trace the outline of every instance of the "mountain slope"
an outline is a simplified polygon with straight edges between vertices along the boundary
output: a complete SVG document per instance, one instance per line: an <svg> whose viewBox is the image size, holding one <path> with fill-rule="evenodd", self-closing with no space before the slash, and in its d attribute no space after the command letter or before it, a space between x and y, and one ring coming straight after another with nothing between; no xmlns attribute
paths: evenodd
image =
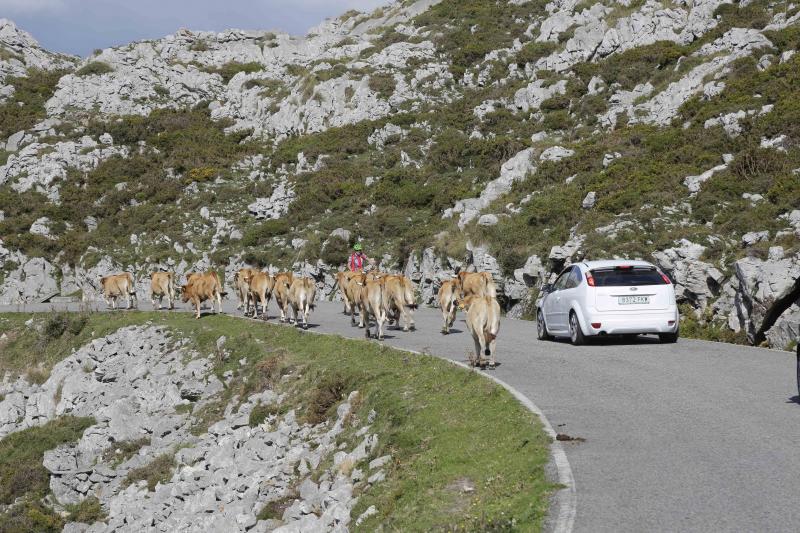
<svg viewBox="0 0 800 533"><path fill-rule="evenodd" d="M441 278L468 264L494 273L504 305L513 316L529 315L539 287L564 265L581 258L626 257L654 260L673 277L684 310L683 331L713 338L788 346L800 322L798 275L800 268L800 159L798 121L799 8L786 2L734 4L714 0L690 5L657 2L427 1L396 2L369 14L349 12L298 37L272 32L180 32L164 38L100 51L37 92L17 82L15 95L38 94L37 123L25 126L0 154L0 240L0 301L31 301L54 293L95 295L97 275L125 267L141 277L158 266L183 272L217 265L229 273L243 263L309 271L327 296L333 289L332 273L345 259L349 244L360 239L385 268L401 269L418 282L423 300L430 301ZM5 103L3 114L24 108Z"/></svg>

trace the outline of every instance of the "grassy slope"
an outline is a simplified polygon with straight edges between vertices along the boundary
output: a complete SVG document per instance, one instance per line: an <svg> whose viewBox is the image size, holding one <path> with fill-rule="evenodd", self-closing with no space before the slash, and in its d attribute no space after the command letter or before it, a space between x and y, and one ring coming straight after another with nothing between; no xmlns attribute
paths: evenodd
<svg viewBox="0 0 800 533"><path fill-rule="evenodd" d="M554 486L546 480L544 468L548 458L549 442L537 420L500 387L437 358L407 354L374 343L305 334L290 328L255 324L223 316L196 321L184 314L136 313L88 315L88 321L77 336L68 330L44 345L52 355L43 360L29 350L43 334L24 333L0 352L0 368L24 369L23 362L30 355L32 364L52 364L69 352L68 347L84 342L91 330L100 335L127 323L151 322L167 326L192 339L202 353L215 352L218 337L225 334L231 355L226 362L218 358L217 373L238 368L241 357L248 360L240 373L249 379L235 381L222 397L251 392L272 381L263 377L264 369L279 360L280 374L290 373L293 380L279 380L306 419L314 413L323 385L333 383L343 384L342 395L358 389L364 397L355 415L363 423L372 408L379 414L371 429L379 434L379 447L375 456L392 454L387 480L362 495L352 515L356 516L374 504L380 513L360 526L363 531L382 529L408 531L500 529L539 531L547 509L547 499ZM0 315L0 331L19 331L28 316ZM359 439L349 431L341 439L354 445ZM465 483L475 487L473 492L463 493L459 487ZM205 413L194 412L195 418L202 419ZM366 464L353 465L366 471ZM328 413L336 407L325 404ZM212 415L203 423L214 422Z"/></svg>

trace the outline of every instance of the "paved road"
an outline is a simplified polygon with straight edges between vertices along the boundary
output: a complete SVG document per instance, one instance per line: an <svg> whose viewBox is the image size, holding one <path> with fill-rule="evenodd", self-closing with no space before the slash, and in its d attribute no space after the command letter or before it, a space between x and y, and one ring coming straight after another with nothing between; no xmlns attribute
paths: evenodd
<svg viewBox="0 0 800 533"><path fill-rule="evenodd" d="M578 506L575 532L630 531L800 531L800 404L796 403L794 357L791 353L682 339L675 345L661 345L646 339L634 343L610 342L577 348L562 342L537 342L534 323L503 320L498 341L499 366L492 374L522 391L543 410L556 431L587 440L564 446L576 480ZM437 309L422 309L417 312L418 332L388 331L387 344L463 361L472 344L460 315L455 327L461 331L444 337L439 331L441 317ZM364 334L340 314L341 304L320 303L312 319L315 331L359 338ZM47 310L53 306L45 305L26 309Z"/></svg>

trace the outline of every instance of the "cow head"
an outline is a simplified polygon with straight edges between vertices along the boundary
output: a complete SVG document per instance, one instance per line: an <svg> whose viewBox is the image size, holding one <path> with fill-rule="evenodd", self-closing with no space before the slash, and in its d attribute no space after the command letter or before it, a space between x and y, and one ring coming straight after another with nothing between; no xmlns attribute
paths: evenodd
<svg viewBox="0 0 800 533"><path fill-rule="evenodd" d="M183 285L178 288L178 292L181 296L181 298L184 303L188 302L190 298L188 292L188 285Z"/></svg>

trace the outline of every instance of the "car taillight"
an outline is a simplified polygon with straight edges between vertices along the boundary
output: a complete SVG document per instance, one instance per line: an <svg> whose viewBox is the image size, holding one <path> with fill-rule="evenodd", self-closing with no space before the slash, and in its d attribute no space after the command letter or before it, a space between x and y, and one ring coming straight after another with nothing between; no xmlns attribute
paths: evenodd
<svg viewBox="0 0 800 533"><path fill-rule="evenodd" d="M601 327L601 323L591 323L592 328L596 329L600 329Z"/></svg>
<svg viewBox="0 0 800 533"><path fill-rule="evenodd" d="M591 273L587 273L586 275L586 279L588 286L595 287L595 281Z"/></svg>
<svg viewBox="0 0 800 533"><path fill-rule="evenodd" d="M667 275L663 273L660 273L661 276L665 283L666 284L671 284L671 281Z"/></svg>
<svg viewBox="0 0 800 533"><path fill-rule="evenodd" d="M629 265L620 265L614 268L617 270L629 270L633 269L633 266Z"/></svg>

